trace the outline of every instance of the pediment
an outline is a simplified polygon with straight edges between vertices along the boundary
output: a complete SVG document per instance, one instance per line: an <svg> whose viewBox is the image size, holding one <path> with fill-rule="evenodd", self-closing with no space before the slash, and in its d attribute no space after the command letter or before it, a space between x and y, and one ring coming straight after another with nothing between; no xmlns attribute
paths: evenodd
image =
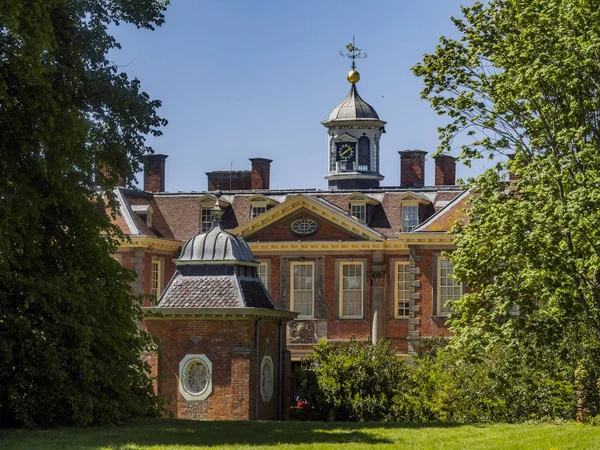
<svg viewBox="0 0 600 450"><path fill-rule="evenodd" d="M212 207L214 206L217 199L218 198L214 195L210 194L205 194L201 196L200 196L198 200L200 206L205 208L208 207ZM223 208L230 206L230 203L220 198L219 201L219 206Z"/></svg>
<svg viewBox="0 0 600 450"><path fill-rule="evenodd" d="M376 200L371 197L359 192L354 192L356 193L349 194L346 198L346 199L349 203L362 204L376 205L380 203L380 202Z"/></svg>
<svg viewBox="0 0 600 450"><path fill-rule="evenodd" d="M311 240L355 240L384 241L384 236L361 222L353 218L345 212L321 199L317 199L303 194L298 194L275 206L266 212L232 230L233 233L249 241L292 240L304 239ZM309 218L319 223L319 231L311 235L301 236L293 234L291 230L291 223L304 217Z"/></svg>
<svg viewBox="0 0 600 450"><path fill-rule="evenodd" d="M348 133L344 133L334 138L334 141L337 142L357 142L358 140L354 137L348 134Z"/></svg>
<svg viewBox="0 0 600 450"><path fill-rule="evenodd" d="M399 199L400 201L405 202L415 202L423 204L429 204L432 202L427 199L420 196L411 192L407 192L400 196Z"/></svg>

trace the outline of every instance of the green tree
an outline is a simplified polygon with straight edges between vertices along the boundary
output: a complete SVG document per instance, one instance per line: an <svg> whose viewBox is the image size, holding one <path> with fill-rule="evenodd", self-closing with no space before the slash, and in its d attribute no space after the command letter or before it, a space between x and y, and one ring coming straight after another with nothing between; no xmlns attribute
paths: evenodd
<svg viewBox="0 0 600 450"><path fill-rule="evenodd" d="M369 342L352 339L338 344L329 344L324 340L314 347L313 352L302 360L302 369L298 375L299 397L305 404L301 409L300 417L312 420L350 420L355 421L396 420L403 417L409 406L402 399L411 386L409 370L405 361L399 359L391 348L389 342L381 340L375 346Z"/></svg>
<svg viewBox="0 0 600 450"><path fill-rule="evenodd" d="M155 113L160 104L141 91L138 79L130 79L107 59L107 52L120 47L108 31L109 26L125 22L147 30L162 24L166 2L150 0L2 0L0 8L0 426L41 426L100 423L154 411L157 405L140 354L151 342L138 330L139 308L131 302L127 287L132 275L111 258L121 234L110 222L116 205L112 190L119 178L131 182L143 155L151 150L145 143L145 135L160 135L159 127L167 123ZM109 168L106 176L99 176L100 168Z"/></svg>
<svg viewBox="0 0 600 450"><path fill-rule="evenodd" d="M480 354L499 343L529 342L530 358L535 356L536 348L551 347L573 371L583 365L588 380L580 383L596 391L586 397L590 414L598 414L598 395L600 328L600 2L593 0L493 0L462 8L463 18L452 18L460 34L460 39L441 38L435 53L426 55L412 70L426 84L422 94L439 114L449 117L449 123L440 129L440 151L450 151L459 133L466 141L460 157L468 163L474 158L513 154L515 158L469 182L475 196L466 223L456 227L456 250L452 255L456 277L466 281L471 291L455 304L451 324L460 337L455 344L468 347L473 354ZM508 167L519 179L507 187L501 169ZM509 313L517 308L518 318Z"/></svg>

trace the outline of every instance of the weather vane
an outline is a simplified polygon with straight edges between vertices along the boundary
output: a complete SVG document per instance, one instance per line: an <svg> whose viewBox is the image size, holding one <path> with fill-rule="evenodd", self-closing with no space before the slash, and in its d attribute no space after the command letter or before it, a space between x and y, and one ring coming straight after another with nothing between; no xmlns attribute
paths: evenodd
<svg viewBox="0 0 600 450"><path fill-rule="evenodd" d="M347 51L345 54L343 50L339 52L341 56L346 56L352 60L351 69L354 70L356 69L356 59L364 59L368 56L366 52L364 52L359 48L355 46L355 37L353 34L353 41L346 46Z"/></svg>

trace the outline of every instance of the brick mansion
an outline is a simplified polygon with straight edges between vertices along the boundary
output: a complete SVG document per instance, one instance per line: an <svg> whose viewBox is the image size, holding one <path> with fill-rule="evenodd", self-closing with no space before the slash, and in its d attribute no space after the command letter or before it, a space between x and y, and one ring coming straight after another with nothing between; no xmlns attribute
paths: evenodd
<svg viewBox="0 0 600 450"><path fill-rule="evenodd" d="M323 123L328 158L324 173L329 189L270 189L271 159L251 157L248 171L208 171L206 192L168 193L165 172L167 155L155 154L146 157L143 189L116 188L121 211L116 223L131 240L122 244L115 257L138 275L132 286L133 294L150 294L146 310L163 312L161 317L146 321L147 330L161 339L161 354L151 357L158 393L167 398L167 405L178 417L220 419L282 419L290 401L290 368L322 338L334 343L352 338L391 341L398 355L412 355L423 338L447 333L448 301L460 298L464 288L452 279L452 264L441 253L453 249L453 236L448 233L467 205L468 192L455 185L455 158L445 155L435 157L435 186L425 186L425 150L399 151L400 186L384 186L379 163L386 123L357 91L358 71L349 72L350 92Z"/></svg>

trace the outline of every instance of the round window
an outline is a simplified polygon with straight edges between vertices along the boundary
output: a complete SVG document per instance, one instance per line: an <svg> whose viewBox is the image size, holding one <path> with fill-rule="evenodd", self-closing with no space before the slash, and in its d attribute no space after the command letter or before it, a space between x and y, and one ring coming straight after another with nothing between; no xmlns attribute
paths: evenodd
<svg viewBox="0 0 600 450"><path fill-rule="evenodd" d="M261 375L260 386L261 396L264 402L268 402L271 398L273 393L273 379L274 371L273 364L272 360L270 356L264 356L261 365Z"/></svg>
<svg viewBox="0 0 600 450"><path fill-rule="evenodd" d="M212 363L203 353L196 355L186 355L180 363L179 384L179 391L186 400L205 400L212 392Z"/></svg>
<svg viewBox="0 0 600 450"><path fill-rule="evenodd" d="M291 230L294 234L299 235L310 235L315 233L319 229L319 225L316 221L311 219L303 218L304 219L299 219L291 223Z"/></svg>

